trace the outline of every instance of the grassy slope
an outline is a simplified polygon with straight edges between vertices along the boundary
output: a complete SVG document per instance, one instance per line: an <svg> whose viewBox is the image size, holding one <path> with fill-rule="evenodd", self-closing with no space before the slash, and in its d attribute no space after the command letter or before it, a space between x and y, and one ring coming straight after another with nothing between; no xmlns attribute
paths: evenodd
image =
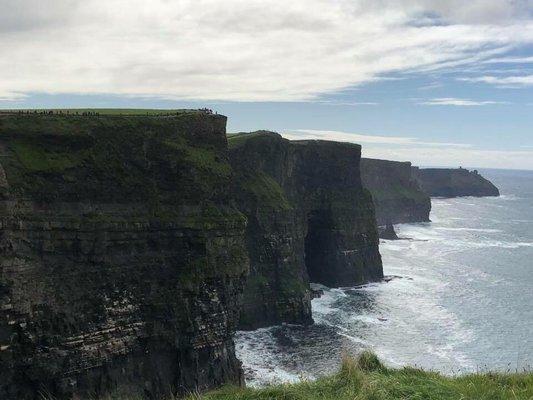
<svg viewBox="0 0 533 400"><path fill-rule="evenodd" d="M193 395L188 400L322 400L390 400L394 399L415 400L487 400L512 399L529 400L533 399L533 373L497 374L493 373L475 374L452 378L435 373L412 368L395 369L385 368L373 354L365 353L358 360L344 359L340 373L314 381L295 384L274 386L262 389L253 389L225 388L203 395Z"/></svg>

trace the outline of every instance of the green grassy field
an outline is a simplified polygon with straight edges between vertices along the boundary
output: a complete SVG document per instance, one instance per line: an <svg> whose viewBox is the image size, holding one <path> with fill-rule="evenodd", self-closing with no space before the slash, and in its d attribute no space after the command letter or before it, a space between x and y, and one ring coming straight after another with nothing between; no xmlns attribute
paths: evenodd
<svg viewBox="0 0 533 400"><path fill-rule="evenodd" d="M260 389L225 388L202 395L191 395L187 400L384 400L400 399L407 400L498 400L508 399L529 400L533 399L533 373L481 373L455 377L447 377L440 374L413 368L393 369L384 367L374 354L364 353L357 360L346 358L337 374L314 381L308 381L296 384L274 386Z"/></svg>
<svg viewBox="0 0 533 400"><path fill-rule="evenodd" d="M14 109L6 109L0 110L0 115L5 114L12 114L20 111L33 113L34 110L38 113L45 111L53 111L55 115L61 113L65 114L69 113L70 114L96 113L100 115L115 115L136 116L157 115L161 115L189 113L198 113L202 112L201 110L191 109L130 109L108 108L90 108L84 109L80 108L81 109L20 109L22 110Z"/></svg>

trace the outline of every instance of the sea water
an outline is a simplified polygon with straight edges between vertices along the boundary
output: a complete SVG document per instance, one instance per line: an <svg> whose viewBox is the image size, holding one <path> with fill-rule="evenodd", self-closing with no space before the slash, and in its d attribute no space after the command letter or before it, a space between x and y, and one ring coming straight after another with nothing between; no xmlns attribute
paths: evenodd
<svg viewBox="0 0 533 400"><path fill-rule="evenodd" d="M314 325L308 327L289 325L278 326L250 332L238 332L236 336L237 354L243 364L248 385L253 386L310 379L335 371L344 355L355 355L365 349L371 349L389 366L411 365L452 374L491 370L510 371L529 369L533 366L533 171L482 170L483 174L500 188L501 197L432 199L431 223L403 224L395 226L400 236L406 240L382 241L380 245L385 275L392 277L391 281L354 288L333 289L322 287L325 295L312 301Z"/></svg>

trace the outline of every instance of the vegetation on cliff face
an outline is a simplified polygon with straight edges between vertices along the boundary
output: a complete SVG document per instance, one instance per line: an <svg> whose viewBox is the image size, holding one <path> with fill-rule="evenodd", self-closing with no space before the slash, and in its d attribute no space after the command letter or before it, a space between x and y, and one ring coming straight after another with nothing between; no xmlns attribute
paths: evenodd
<svg viewBox="0 0 533 400"><path fill-rule="evenodd" d="M340 371L336 374L313 381L305 381L300 383L274 386L260 389L227 387L207 394L190 396L187 400L512 400L531 400L533 396L533 373L479 373L456 377L448 377L435 372L428 372L410 367L399 369L386 368L372 353L363 353L358 359L344 358Z"/></svg>
<svg viewBox="0 0 533 400"><path fill-rule="evenodd" d="M248 257L244 242L245 217L232 204L230 191L231 169L228 158L225 131L226 118L206 112L177 112L171 115L99 113L90 115L0 113L0 313L0 399L5 400L35 400L44 392L60 398L78 398L91 394L99 397L120 388L155 397L217 387L225 383L238 383L242 378L241 366L235 355L233 337L239 313L239 299L248 269Z"/></svg>
<svg viewBox="0 0 533 400"><path fill-rule="evenodd" d="M287 199L283 190L279 184L270 176L262 172L258 172L251 174L243 174L242 181L242 188L251 195L255 197L255 200L264 207L269 207L275 210L287 210L291 209L291 206Z"/></svg>
<svg viewBox="0 0 533 400"><path fill-rule="evenodd" d="M229 135L228 140L230 159L234 172L234 191L238 208L249 218L246 234L251 263L251 271L244 293L241 328L250 329L280 323L310 323L311 317L309 277L315 282L331 286L354 285L380 279L382 275L381 261L378 250L378 240L372 199L369 192L362 187L359 166L361 149L359 145L324 141L290 141L273 132L259 131Z"/></svg>

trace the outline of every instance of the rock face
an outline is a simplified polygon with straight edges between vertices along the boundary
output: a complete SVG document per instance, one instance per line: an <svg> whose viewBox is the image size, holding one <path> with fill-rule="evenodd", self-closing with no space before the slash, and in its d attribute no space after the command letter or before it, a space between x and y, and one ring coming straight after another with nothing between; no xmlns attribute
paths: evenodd
<svg viewBox="0 0 533 400"><path fill-rule="evenodd" d="M380 227L388 224L421 222L429 221L431 206L430 196L423 192L413 174L410 162L399 162L375 159L362 158L361 163L361 173L363 184L371 193L375 204L377 222Z"/></svg>
<svg viewBox="0 0 533 400"><path fill-rule="evenodd" d="M248 218L246 240L250 258L251 272L245 286L241 329L251 329L283 322L294 323L311 323L311 317L309 280L332 287L355 285L381 279L383 275L373 204L369 192L362 187L360 176L360 146L351 144L319 141L288 141L275 133L262 131L248 134L239 134L229 138L230 160L236 175L235 191L240 209Z"/></svg>
<svg viewBox="0 0 533 400"><path fill-rule="evenodd" d="M391 224L387 224L387 225L378 227L378 234L380 239L391 240L399 240L399 238L397 235L393 225Z"/></svg>
<svg viewBox="0 0 533 400"><path fill-rule="evenodd" d="M479 174L476 170L472 171L463 168L453 169L424 169L414 168L413 172L422 189L432 197L449 197L472 196L478 197L489 196L499 196L499 191L497 187Z"/></svg>
<svg viewBox="0 0 533 400"><path fill-rule="evenodd" d="M36 399L42 393L61 398L96 396L118 389L155 396L173 391L201 390L227 383L239 383L242 379L240 363L235 356L232 336L237 322L239 297L249 267L244 240L245 217L230 205L231 169L226 155L225 117L196 112L185 112L167 117L129 116L0 116L0 358L0 398L4 400Z"/></svg>

